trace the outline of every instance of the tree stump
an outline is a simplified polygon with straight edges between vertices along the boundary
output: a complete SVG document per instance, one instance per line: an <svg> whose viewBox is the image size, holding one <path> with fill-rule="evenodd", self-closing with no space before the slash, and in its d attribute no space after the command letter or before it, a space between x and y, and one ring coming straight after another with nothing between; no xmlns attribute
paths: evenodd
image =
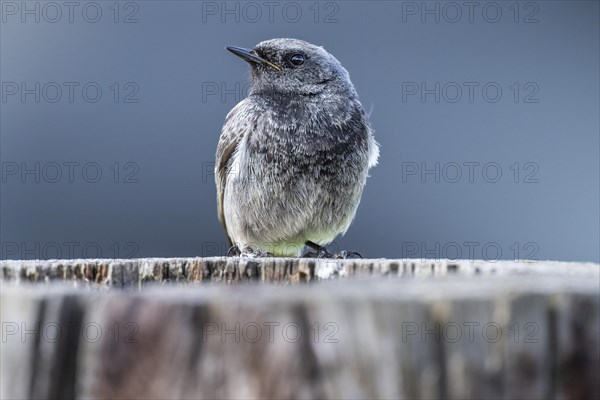
<svg viewBox="0 0 600 400"><path fill-rule="evenodd" d="M206 398L353 398L424 399L535 398L578 399L600 397L600 265L591 263L404 260L361 260L184 258L176 259L16 261L0 261L2 339L0 357L0 395L6 399L105 398L201 399Z"/></svg>

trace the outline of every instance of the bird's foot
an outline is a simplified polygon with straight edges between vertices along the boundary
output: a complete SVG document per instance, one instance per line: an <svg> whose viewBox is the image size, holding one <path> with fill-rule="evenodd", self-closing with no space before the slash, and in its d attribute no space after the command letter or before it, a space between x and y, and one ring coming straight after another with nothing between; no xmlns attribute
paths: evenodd
<svg viewBox="0 0 600 400"><path fill-rule="evenodd" d="M305 241L307 246L315 251L310 251L301 257L308 258L317 258L340 259L350 259L363 258L361 254L357 252L344 250L334 254L328 251L326 247L322 246L310 241Z"/></svg>
<svg viewBox="0 0 600 400"><path fill-rule="evenodd" d="M256 258L273 257L273 254L263 250L259 248L253 249L248 246L245 246L240 253L240 257L249 258Z"/></svg>
<svg viewBox="0 0 600 400"><path fill-rule="evenodd" d="M323 248L323 250L315 251L310 251L301 256L304 258L334 258L334 254L330 253L327 249Z"/></svg>
<svg viewBox="0 0 600 400"><path fill-rule="evenodd" d="M229 249L227 253L227 257L245 257L249 258L266 257L272 257L272 254L261 249L253 249L248 246L244 247L241 251L237 245L232 245Z"/></svg>
<svg viewBox="0 0 600 400"><path fill-rule="evenodd" d="M236 257L241 255L241 252L238 246L236 245L234 245L230 247L227 253L227 257Z"/></svg>
<svg viewBox="0 0 600 400"><path fill-rule="evenodd" d="M352 251L347 251L343 250L338 253L334 254L334 258L339 259L363 259L363 257L360 253Z"/></svg>

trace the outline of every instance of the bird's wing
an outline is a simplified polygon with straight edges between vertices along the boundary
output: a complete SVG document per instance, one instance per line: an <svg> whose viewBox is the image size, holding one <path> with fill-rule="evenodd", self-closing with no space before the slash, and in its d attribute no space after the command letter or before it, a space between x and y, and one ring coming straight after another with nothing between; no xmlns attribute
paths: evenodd
<svg viewBox="0 0 600 400"><path fill-rule="evenodd" d="M227 229L224 213L224 202L225 190L228 176L231 171L231 158L241 140L248 130L247 125L243 123L244 106L245 100L235 106L228 114L225 121L217 148L215 168L215 176L217 191L217 196L218 216L228 236L231 245L231 238Z"/></svg>

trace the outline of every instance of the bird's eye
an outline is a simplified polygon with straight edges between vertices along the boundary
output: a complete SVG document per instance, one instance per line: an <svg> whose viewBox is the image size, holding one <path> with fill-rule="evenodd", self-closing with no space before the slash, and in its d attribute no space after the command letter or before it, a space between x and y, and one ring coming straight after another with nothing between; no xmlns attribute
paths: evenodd
<svg viewBox="0 0 600 400"><path fill-rule="evenodd" d="M301 54L297 53L298 54L294 54L290 57L290 61L293 65L298 66L302 65L305 61L305 56Z"/></svg>

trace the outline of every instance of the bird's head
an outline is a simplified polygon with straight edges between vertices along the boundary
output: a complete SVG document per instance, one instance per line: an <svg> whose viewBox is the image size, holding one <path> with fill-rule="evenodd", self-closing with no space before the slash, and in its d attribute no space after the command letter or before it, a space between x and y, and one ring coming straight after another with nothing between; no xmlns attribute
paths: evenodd
<svg viewBox="0 0 600 400"><path fill-rule="evenodd" d="M289 95L316 95L321 93L330 94L334 93L352 95L354 91L348 72L344 69L338 60L323 48L301 40L284 38L263 41L251 49L247 49L236 47L226 47L229 51L245 60L250 64L252 73L252 82L251 93L273 93Z"/></svg>

